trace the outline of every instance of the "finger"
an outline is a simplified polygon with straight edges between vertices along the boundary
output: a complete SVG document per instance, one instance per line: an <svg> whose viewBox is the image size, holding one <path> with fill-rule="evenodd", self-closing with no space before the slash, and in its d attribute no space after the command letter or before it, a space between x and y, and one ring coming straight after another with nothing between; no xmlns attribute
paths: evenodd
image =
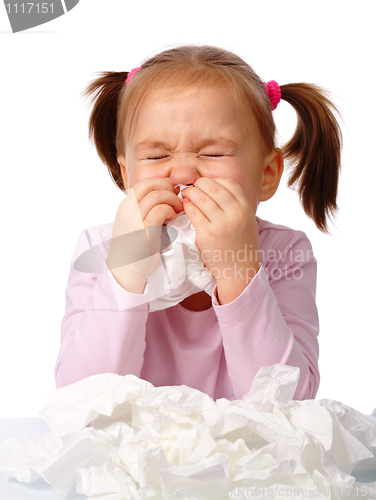
<svg viewBox="0 0 376 500"><path fill-rule="evenodd" d="M117 216L118 222L114 227L114 232L121 234L133 231L144 229L144 221L147 215L156 203L163 203L167 200L167 204L174 206L177 212L182 211L183 207L181 202L175 193L173 184L169 178L145 178L140 181L131 188L127 190L127 195L122 201L119 206ZM150 199L143 203L144 197L153 193L159 193L163 190L165 194L156 198L152 196ZM174 218L175 211L172 207L167 216L169 218Z"/></svg>
<svg viewBox="0 0 376 500"><path fill-rule="evenodd" d="M162 204L170 206L175 213L183 210L183 206L181 201L175 193L173 192L162 190L156 190L148 193L138 204L141 215L144 221L149 212L155 207Z"/></svg>
<svg viewBox="0 0 376 500"><path fill-rule="evenodd" d="M192 201L187 198L183 198L183 207L187 216L191 221L196 230L201 226L202 227L210 222L208 218Z"/></svg>
<svg viewBox="0 0 376 500"><path fill-rule="evenodd" d="M174 220L177 216L176 212L174 210L170 205L164 204L160 204L153 207L148 213L144 220L145 226L161 226L166 219L170 220Z"/></svg>
<svg viewBox="0 0 376 500"><path fill-rule="evenodd" d="M232 195L232 198L226 195L227 202L231 202L233 198L239 202L246 200L246 196L242 187L235 179L229 177L223 178L217 177L219 178L212 179L202 178L198 179L199 185L203 183L201 179L207 179L205 180L213 181L218 184L222 186L226 191ZM206 181L203 182L207 185ZM213 188L215 192L215 188ZM210 190L210 184L209 187Z"/></svg>
<svg viewBox="0 0 376 500"><path fill-rule="evenodd" d="M174 186L172 181L168 178L156 177L151 178L146 178L142 179L131 188L129 189L133 189L137 202L139 202L149 193L155 190L168 190L174 193Z"/></svg>
<svg viewBox="0 0 376 500"><path fill-rule="evenodd" d="M213 191L213 186L214 182L212 182L212 189L208 189L207 183L203 182L198 183L196 182L194 187L183 189L182 196L189 199L205 216L210 221L217 217L223 210L226 206L226 204L223 200L226 196L226 189L218 184L216 184ZM227 192L227 197L233 199L232 195ZM210 179L205 179L210 182ZM213 193L215 189L216 194Z"/></svg>

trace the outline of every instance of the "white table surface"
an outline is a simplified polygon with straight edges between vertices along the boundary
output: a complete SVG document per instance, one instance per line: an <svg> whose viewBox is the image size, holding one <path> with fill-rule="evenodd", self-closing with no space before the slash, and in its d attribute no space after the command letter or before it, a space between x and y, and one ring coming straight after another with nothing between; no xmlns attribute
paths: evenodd
<svg viewBox="0 0 376 500"><path fill-rule="evenodd" d="M54 491L55 490L41 478L31 483L21 483L14 479L7 482L0 472L0 500L61 500L65 498L65 500L83 500L88 498L84 495L78 494L73 487L72 491L65 497L63 497ZM19 440L28 440L34 435L43 435L52 431L40 418L0 418L0 440L8 438L13 438Z"/></svg>
<svg viewBox="0 0 376 500"><path fill-rule="evenodd" d="M21 483L13 479L7 483L0 472L0 500L62 500L64 497L56 493L43 479L39 479L31 483ZM51 432L50 428L39 418L0 418L0 440L8 438L13 438L19 440L28 440L34 435L42 435ZM360 463L356 468L353 475L359 483L363 483L376 482L376 476L375 459L372 464L368 463ZM88 498L86 496L76 493L74 487L69 494L65 497L65 500L83 500Z"/></svg>

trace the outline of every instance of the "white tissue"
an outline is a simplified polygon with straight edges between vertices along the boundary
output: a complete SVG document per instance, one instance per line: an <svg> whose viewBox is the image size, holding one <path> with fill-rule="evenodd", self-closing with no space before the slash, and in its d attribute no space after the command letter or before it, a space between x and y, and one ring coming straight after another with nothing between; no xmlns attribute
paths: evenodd
<svg viewBox="0 0 376 500"><path fill-rule="evenodd" d="M292 401L300 369L282 365L275 365L260 369L249 393L240 400L230 401L226 399L213 400L208 395L185 386L157 387L132 375L122 376L111 374L95 375L49 394L49 406L39 413L52 430L51 434L20 442L10 439L0 442L0 470L7 480L13 477L27 483L41 477L64 497L74 485L77 491L94 500L157 499L195 498L199 499L292 498L294 489L301 489L299 498L339 498L333 493L341 491L344 498L358 500L361 490L363 498L374 498L376 483L358 484L350 474L359 461L372 458L376 442L376 422L338 401L324 400Z"/></svg>

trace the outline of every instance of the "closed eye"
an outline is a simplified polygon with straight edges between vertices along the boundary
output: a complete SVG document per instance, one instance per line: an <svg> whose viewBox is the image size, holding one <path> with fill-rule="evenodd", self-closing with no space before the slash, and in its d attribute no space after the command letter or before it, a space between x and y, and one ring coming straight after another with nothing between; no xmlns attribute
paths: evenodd
<svg viewBox="0 0 376 500"><path fill-rule="evenodd" d="M222 157L226 155L218 154L202 154L199 156L210 157ZM148 160L157 160L169 157L168 155L162 155L164 156L152 157L147 157Z"/></svg>

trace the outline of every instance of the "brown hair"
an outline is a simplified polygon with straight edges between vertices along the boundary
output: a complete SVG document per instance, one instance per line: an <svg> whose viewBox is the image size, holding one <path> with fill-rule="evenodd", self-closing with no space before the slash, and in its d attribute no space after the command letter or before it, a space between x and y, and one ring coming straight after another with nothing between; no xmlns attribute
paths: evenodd
<svg viewBox="0 0 376 500"><path fill-rule="evenodd" d="M267 153L275 148L276 129L269 100L265 91L264 83L246 62L238 56L225 50L210 46L193 46L188 45L167 50L148 59L133 77L131 83L126 85L127 72L104 72L85 89L83 95L90 98L94 104L89 123L89 138L93 139L100 158L107 166L114 182L121 190L125 190L117 157L125 152L126 130L129 136L134 115L150 93L161 87L168 85L172 89L182 89L194 84L205 84L224 85L233 95L234 101L244 116L244 109L250 109L256 121ZM340 128L334 114L338 111L324 90L315 85L304 83L281 85L282 98L293 106L297 114L297 125L294 135L283 148L284 157L292 163L293 170L288 180L288 187L294 187L297 183L299 196L305 212L322 232L327 232L327 218L338 210L336 201L337 195L342 139Z"/></svg>

